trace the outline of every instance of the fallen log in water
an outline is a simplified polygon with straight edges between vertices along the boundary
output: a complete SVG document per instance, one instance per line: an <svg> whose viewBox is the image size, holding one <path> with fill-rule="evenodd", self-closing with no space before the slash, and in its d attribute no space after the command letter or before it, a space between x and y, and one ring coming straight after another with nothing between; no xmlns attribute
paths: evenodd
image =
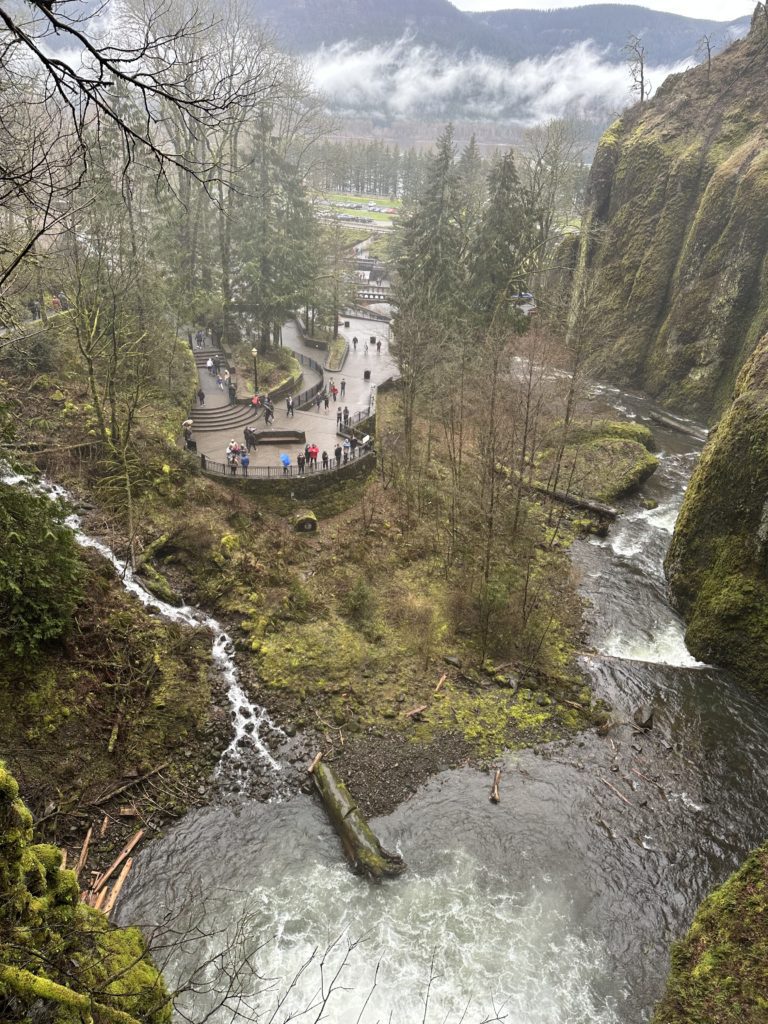
<svg viewBox="0 0 768 1024"><path fill-rule="evenodd" d="M402 858L383 849L378 839L359 810L345 784L323 760L314 764L312 771L314 781L327 813L341 840L343 849L355 873L364 874L371 880L377 882L386 877L396 877L404 871L406 866Z"/></svg>
<svg viewBox="0 0 768 1024"><path fill-rule="evenodd" d="M550 490L544 485L531 484L532 489L561 503L593 514L599 517L615 520L618 514L616 509L603 503L583 498L576 495L556 490Z"/></svg>

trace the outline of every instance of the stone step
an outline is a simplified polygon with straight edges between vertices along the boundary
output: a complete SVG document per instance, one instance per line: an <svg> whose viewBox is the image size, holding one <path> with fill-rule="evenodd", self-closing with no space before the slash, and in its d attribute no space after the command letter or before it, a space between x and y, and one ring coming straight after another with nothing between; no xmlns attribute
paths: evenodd
<svg viewBox="0 0 768 1024"><path fill-rule="evenodd" d="M246 426L253 423L259 422L254 416L229 417L222 416L221 418L202 420L193 417L193 425L195 430L202 431L214 431L232 429L241 429Z"/></svg>

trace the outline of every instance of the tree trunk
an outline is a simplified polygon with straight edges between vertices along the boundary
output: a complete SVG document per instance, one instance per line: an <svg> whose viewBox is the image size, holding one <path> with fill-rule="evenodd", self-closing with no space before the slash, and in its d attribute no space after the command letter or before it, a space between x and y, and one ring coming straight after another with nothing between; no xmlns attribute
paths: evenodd
<svg viewBox="0 0 768 1024"><path fill-rule="evenodd" d="M325 762L319 760L311 773L328 815L341 840L343 849L355 873L364 874L372 881L377 882L386 877L396 877L404 871L406 866L402 858L383 849L379 841L359 810L346 786Z"/></svg>

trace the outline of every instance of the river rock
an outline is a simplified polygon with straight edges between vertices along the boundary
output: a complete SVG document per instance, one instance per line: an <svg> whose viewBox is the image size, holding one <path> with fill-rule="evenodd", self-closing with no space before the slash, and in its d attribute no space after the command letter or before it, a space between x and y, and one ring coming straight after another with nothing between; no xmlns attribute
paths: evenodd
<svg viewBox="0 0 768 1024"><path fill-rule="evenodd" d="M652 707L646 703L636 708L633 714L633 721L640 729L647 730L653 728L654 712Z"/></svg>
<svg viewBox="0 0 768 1024"><path fill-rule="evenodd" d="M447 664L456 668L461 669L462 667L462 662L460 658L456 656L451 655L447 656L444 656L443 661Z"/></svg>

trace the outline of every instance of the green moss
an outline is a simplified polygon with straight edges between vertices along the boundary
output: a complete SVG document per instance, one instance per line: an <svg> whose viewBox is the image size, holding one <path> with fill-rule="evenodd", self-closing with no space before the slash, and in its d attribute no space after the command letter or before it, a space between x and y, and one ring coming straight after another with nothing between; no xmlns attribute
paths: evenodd
<svg viewBox="0 0 768 1024"><path fill-rule="evenodd" d="M700 659L736 668L747 681L764 686L768 660L768 516L765 505L768 492L768 337L759 346L739 379L733 404L706 445L687 490L665 565L674 599L688 620L686 639L691 651Z"/></svg>
<svg viewBox="0 0 768 1024"><path fill-rule="evenodd" d="M170 1024L171 1006L163 981L150 959L143 937L137 929L114 929L102 914L79 903L79 891L74 872L61 870L62 854L52 845L32 845L31 819L17 795L18 788L4 766L0 763L0 887L4 896L0 904L0 1015L9 1024L29 1020L31 1011L49 1003L61 1023L95 1019L116 1024L133 1024L140 1019L148 1024Z"/></svg>
<svg viewBox="0 0 768 1024"><path fill-rule="evenodd" d="M612 437L631 440L643 445L649 452L655 452L657 448L652 431L645 425L628 421L597 420L590 423L576 423L571 426L568 435L570 444L581 444L595 439Z"/></svg>
<svg viewBox="0 0 768 1024"><path fill-rule="evenodd" d="M749 39L734 45L714 61L711 76L701 66L676 77L650 102L632 110L607 131L597 151L590 182L591 209L584 228L589 257L591 311L599 328L588 360L594 373L649 391L669 405L713 417L725 403L736 376L758 338L768 329L768 280L765 258L768 245L767 154L763 134L768 105L761 81L760 52L763 43L754 32Z"/></svg>
<svg viewBox="0 0 768 1024"><path fill-rule="evenodd" d="M480 756L487 757L495 756L505 750L516 749L551 740L562 734L564 724L572 728L586 723L575 711L559 706L550 698L523 688L515 695L506 689L478 693L460 689L456 686L448 686L441 693L427 716L427 723L415 725L413 738L424 741L429 739L435 728L458 729L465 739Z"/></svg>
<svg viewBox="0 0 768 1024"><path fill-rule="evenodd" d="M558 489L589 499L610 502L633 492L656 470L659 461L647 449L653 443L651 432L632 424L596 423L588 426L574 428L573 440L564 448L558 481ZM553 478L556 452L551 450L542 454L537 466L537 479L544 485Z"/></svg>
<svg viewBox="0 0 768 1024"><path fill-rule="evenodd" d="M764 846L751 854L740 870L706 899L699 909L687 936L672 948L671 969L665 994L657 1008L653 1020L655 1024L762 1024L768 1016L768 848Z"/></svg>

